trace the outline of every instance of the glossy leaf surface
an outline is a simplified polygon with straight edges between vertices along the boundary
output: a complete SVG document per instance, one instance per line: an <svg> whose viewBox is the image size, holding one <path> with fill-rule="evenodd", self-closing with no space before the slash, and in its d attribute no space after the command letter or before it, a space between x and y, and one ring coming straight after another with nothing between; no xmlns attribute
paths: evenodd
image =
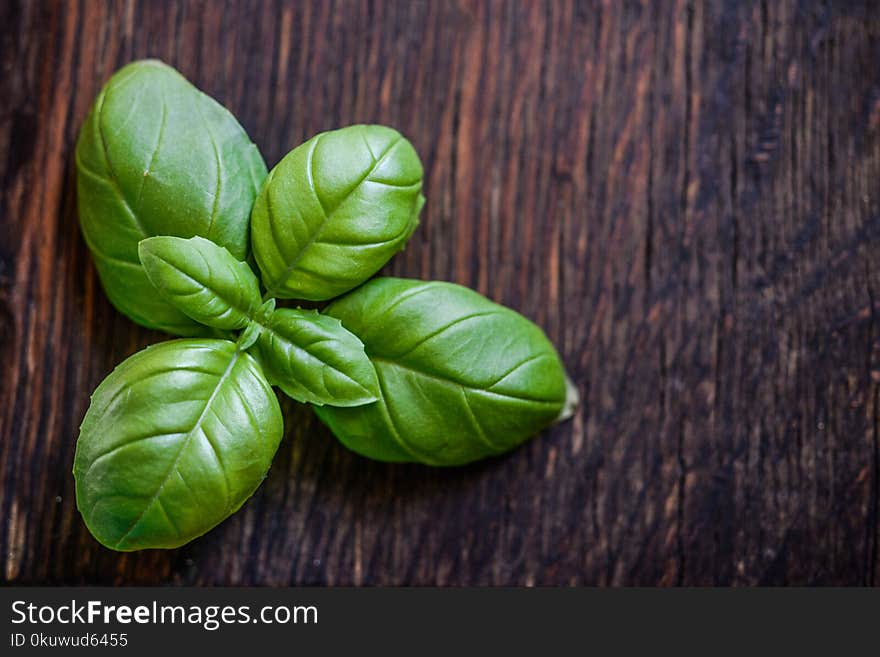
<svg viewBox="0 0 880 657"><path fill-rule="evenodd" d="M123 551L180 546L214 527L240 507L264 479L282 436L282 418L278 401L255 359L226 340L189 339L169 341L149 347L124 360L96 389L83 422L77 444L74 467L77 505L90 531L104 546Z"/></svg>
<svg viewBox="0 0 880 657"><path fill-rule="evenodd" d="M224 330L235 330L244 328L261 304L259 284L253 272L247 264L236 259L225 249L202 237L186 239L168 236L157 236L142 241L139 246L139 256L148 278L168 302L192 319L204 325Z"/></svg>
<svg viewBox="0 0 880 657"><path fill-rule="evenodd" d="M194 87L174 69L153 59L131 63L114 74L99 94L82 127L76 147L78 203L81 228L108 297L119 310L138 323L184 336L201 332L200 326L163 299L148 281L138 258L137 245L142 239L157 235L188 237L199 235L227 248L235 258L245 260L249 251L249 214L258 189L266 175L266 167L258 151L234 117L217 102Z"/></svg>
<svg viewBox="0 0 880 657"><path fill-rule="evenodd" d="M458 465L510 450L561 416L566 402L566 376L557 353L540 328L516 312L492 302L473 291L455 284L379 277L329 305L325 311L361 338L377 372L380 388L379 402L351 409L323 406L315 411L345 445L366 456L387 461L414 461L435 465Z"/></svg>
<svg viewBox="0 0 880 657"><path fill-rule="evenodd" d="M378 397L378 384L374 367L364 351L363 342L343 327L338 319L312 311L285 309L274 310L265 322L256 343L259 354L271 382L277 385L289 396L299 401L319 405L328 404L345 407L356 406L376 401Z"/></svg>
<svg viewBox="0 0 880 657"><path fill-rule="evenodd" d="M254 252L268 296L317 300L330 299L355 287L378 271L394 253L402 249L417 225L422 203L422 165L412 145L395 130L378 125L357 125L319 134L289 153L270 173L256 200L252 214L252 232Z"/></svg>

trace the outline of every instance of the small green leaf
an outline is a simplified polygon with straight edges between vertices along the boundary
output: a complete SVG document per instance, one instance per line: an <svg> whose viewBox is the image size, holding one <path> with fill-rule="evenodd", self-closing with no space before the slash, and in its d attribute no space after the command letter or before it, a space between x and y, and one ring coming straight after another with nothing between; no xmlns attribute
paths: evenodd
<svg viewBox="0 0 880 657"><path fill-rule="evenodd" d="M223 330L237 330L245 327L261 302L258 280L246 263L236 260L226 249L200 237L186 239L168 236L158 236L141 241L138 248L140 259L149 280L169 303L197 322Z"/></svg>
<svg viewBox="0 0 880 657"><path fill-rule="evenodd" d="M357 406L374 402L377 398L378 384L374 367L364 352L363 344L357 337L345 329L339 320L311 311L283 308L272 313L266 321L256 343L259 355L270 381L280 387L289 396L299 401L320 405L328 404L343 407Z"/></svg>
<svg viewBox="0 0 880 657"><path fill-rule="evenodd" d="M263 328L260 324L255 321L249 324L239 337L237 344L241 350L247 350L256 342Z"/></svg>
<svg viewBox="0 0 880 657"><path fill-rule="evenodd" d="M276 299L272 298L268 298L260 307L257 312L257 317L258 321L262 321L267 320L275 310L276 306Z"/></svg>
<svg viewBox="0 0 880 657"><path fill-rule="evenodd" d="M394 129L377 125L355 125L317 135L287 154L268 176L256 199L251 216L253 249L268 295L273 297L318 300L330 299L355 287L371 276L405 245L418 223L418 214L424 202L422 188L423 168L413 145Z"/></svg>

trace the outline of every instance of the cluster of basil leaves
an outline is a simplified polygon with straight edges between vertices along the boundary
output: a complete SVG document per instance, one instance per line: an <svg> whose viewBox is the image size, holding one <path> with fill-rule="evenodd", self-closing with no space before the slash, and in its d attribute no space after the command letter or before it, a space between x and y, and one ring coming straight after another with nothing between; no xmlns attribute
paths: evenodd
<svg viewBox="0 0 880 657"><path fill-rule="evenodd" d="M422 165L412 145L393 128L362 124L319 134L290 152L271 172L235 117L165 64L147 59L121 68L102 89L82 128L76 150L80 227L112 304L136 322L186 338L152 345L123 361L96 389L81 427L74 464L77 504L89 529L102 544L117 550L177 547L202 534L236 511L264 480L283 433L283 419L273 385L297 401L311 404L340 441L359 454L387 461L454 466L507 451L552 422L569 414L576 400L555 349L536 324L468 289L451 283L385 278L369 279L409 240L422 207ZM326 301L341 296L320 311L278 306L276 299Z"/></svg>

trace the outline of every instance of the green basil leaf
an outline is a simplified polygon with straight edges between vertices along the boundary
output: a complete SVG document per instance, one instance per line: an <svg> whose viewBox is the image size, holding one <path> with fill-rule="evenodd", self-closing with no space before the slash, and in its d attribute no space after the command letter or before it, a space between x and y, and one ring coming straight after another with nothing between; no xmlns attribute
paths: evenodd
<svg viewBox="0 0 880 657"><path fill-rule="evenodd" d="M98 96L81 129L76 148L78 203L82 233L93 255L102 284L113 305L141 325L185 336L203 332L200 326L161 297L148 280L138 258L138 242L155 234L188 237L199 235L227 248L234 257L243 261L249 254L249 214L256 194L267 173L261 155L233 116L213 99L198 90L172 68L152 59L129 64L113 75Z"/></svg>
<svg viewBox="0 0 880 657"><path fill-rule="evenodd" d="M356 408L316 407L317 414L346 446L366 456L387 461L413 461L435 465L458 465L507 451L565 414L568 389L564 369L554 348L540 328L516 312L492 302L473 291L454 284L379 277L329 305L324 312L338 319L361 339L376 369L380 388L380 401Z"/></svg>
<svg viewBox="0 0 880 657"><path fill-rule="evenodd" d="M90 532L108 548L125 551L149 548L175 548L205 533L234 512L249 498L265 477L282 435L282 418L278 401L255 359L226 340L190 339L160 343L142 350L121 363L96 389L81 427L74 463L77 505Z"/></svg>
<svg viewBox="0 0 880 657"><path fill-rule="evenodd" d="M235 330L244 328L261 304L259 284L255 275L246 263L235 259L226 249L200 237L186 239L169 236L157 236L141 241L138 248L140 260L150 281L168 302L194 320L204 325L224 330Z"/></svg>
<svg viewBox="0 0 880 657"><path fill-rule="evenodd" d="M363 342L343 327L339 320L313 311L285 309L275 310L265 321L262 331L256 341L258 353L270 381L296 400L317 405L328 404L345 407L356 406L376 401L378 397L378 384L374 367L365 353Z"/></svg>
<svg viewBox="0 0 880 657"><path fill-rule="evenodd" d="M421 192L423 171L421 163L412 145L395 130L377 125L357 125L319 134L289 153L271 172L256 199L252 213L252 235L254 252L268 296L314 300L330 299L357 286L378 271L394 253L401 250L418 224L418 214L424 202Z"/></svg>
<svg viewBox="0 0 880 657"><path fill-rule="evenodd" d="M254 344L263 330L262 326L256 322L251 322L240 335L237 344L240 350L247 350Z"/></svg>

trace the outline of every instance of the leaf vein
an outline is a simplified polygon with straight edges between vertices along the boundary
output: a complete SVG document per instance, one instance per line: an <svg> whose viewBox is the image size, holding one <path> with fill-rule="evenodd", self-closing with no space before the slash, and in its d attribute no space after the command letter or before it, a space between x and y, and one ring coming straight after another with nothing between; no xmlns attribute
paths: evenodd
<svg viewBox="0 0 880 657"><path fill-rule="evenodd" d="M550 356L550 354L542 353L530 357L520 362L502 374L492 383L487 386L487 390L496 386L516 371L528 364L537 360Z"/></svg>
<svg viewBox="0 0 880 657"><path fill-rule="evenodd" d="M395 355L395 359L401 359L410 354L431 339L438 336L448 330L466 321L481 317L502 314L498 311L493 310L474 313L458 318L443 326L431 332L419 340L410 348L402 354Z"/></svg>
<svg viewBox="0 0 880 657"><path fill-rule="evenodd" d="M516 400L539 404L549 404L558 405L562 400L554 400L530 397L522 395L515 395L507 393L499 393L483 388L467 385L444 377L435 373L423 371L387 358L377 357L373 356L372 360L386 363L391 366L406 370L422 376L436 381L444 385L464 388L480 394L484 394Z"/></svg>
<svg viewBox="0 0 880 657"><path fill-rule="evenodd" d="M123 205L131 217L136 227L144 237L149 237L148 233L131 207L124 195L112 165L106 140L101 122L101 116L106 96L106 94L101 96L100 104L95 113L95 119L96 129L107 168L108 175L107 179L110 181Z"/></svg>
<svg viewBox="0 0 880 657"><path fill-rule="evenodd" d="M219 469L223 476L224 483L226 494L226 510L230 509L232 500L232 491L225 465L224 464L219 449L215 444L206 428L201 426L201 432L212 451L218 463ZM221 425L229 432L219 415L212 409L212 413Z"/></svg>
<svg viewBox="0 0 880 657"><path fill-rule="evenodd" d="M84 474L87 475L98 462L114 454L120 450L145 441L154 439L180 435L185 436L185 433L175 432L161 434L153 434L142 436L127 440L121 443L116 445L94 458L89 465Z"/></svg>
<svg viewBox="0 0 880 657"><path fill-rule="evenodd" d="M436 464L436 462L429 456L411 446L402 436L397 426L389 405L386 400L387 394L385 383L382 374L377 367L377 377L381 395L379 401L384 414L388 421L388 425L391 430L392 439L408 454L415 460L424 462L428 464Z"/></svg>
<svg viewBox="0 0 880 657"><path fill-rule="evenodd" d="M152 153L147 167L141 180L136 202L140 203L147 178L152 169L159 151L166 126L167 112L167 105L163 95L162 110L162 115L156 143Z"/></svg>
<svg viewBox="0 0 880 657"><path fill-rule="evenodd" d="M319 142L324 133L317 135L309 153L306 167L309 186L320 206L323 214L323 219L297 254L286 267L280 277L267 291L267 295L276 296L277 291L285 284L300 261L306 255L309 248L317 241L334 212L348 199L351 193L345 195L333 206L328 208L320 197L314 175L314 154ZM379 160L373 162L371 166L352 188L352 192L364 182L381 163L391 150L403 138L400 134L386 149L380 156Z"/></svg>
<svg viewBox="0 0 880 657"><path fill-rule="evenodd" d="M206 130L214 153L217 172L216 175L216 183L212 209L206 234L209 238L211 234L218 210L221 193L222 179L222 159L213 132L210 127L210 123L206 120L200 105L196 103L197 110L202 118Z"/></svg>
<svg viewBox="0 0 880 657"><path fill-rule="evenodd" d="M214 400L230 375L241 353L236 350L225 370L220 377L214 389L205 404L204 408L194 424L193 428L189 431L179 447L174 459L167 470L155 493L147 503L142 511L116 544L117 549L121 547L124 542L141 521L146 513L162 492L172 473L176 470L183 453L196 431L201 428L201 424L206 416Z"/></svg>
<svg viewBox="0 0 880 657"><path fill-rule="evenodd" d="M477 435L483 443L485 443L491 450L499 453L506 450L502 447L497 445L489 439L471 406L467 392L464 388L460 388L464 402L464 405L473 424L477 431Z"/></svg>
<svg viewBox="0 0 880 657"><path fill-rule="evenodd" d="M178 527L177 527L168 511L165 509L164 505L161 500L160 496L156 501L159 508L167 519L168 523L178 537L181 537L182 535Z"/></svg>

